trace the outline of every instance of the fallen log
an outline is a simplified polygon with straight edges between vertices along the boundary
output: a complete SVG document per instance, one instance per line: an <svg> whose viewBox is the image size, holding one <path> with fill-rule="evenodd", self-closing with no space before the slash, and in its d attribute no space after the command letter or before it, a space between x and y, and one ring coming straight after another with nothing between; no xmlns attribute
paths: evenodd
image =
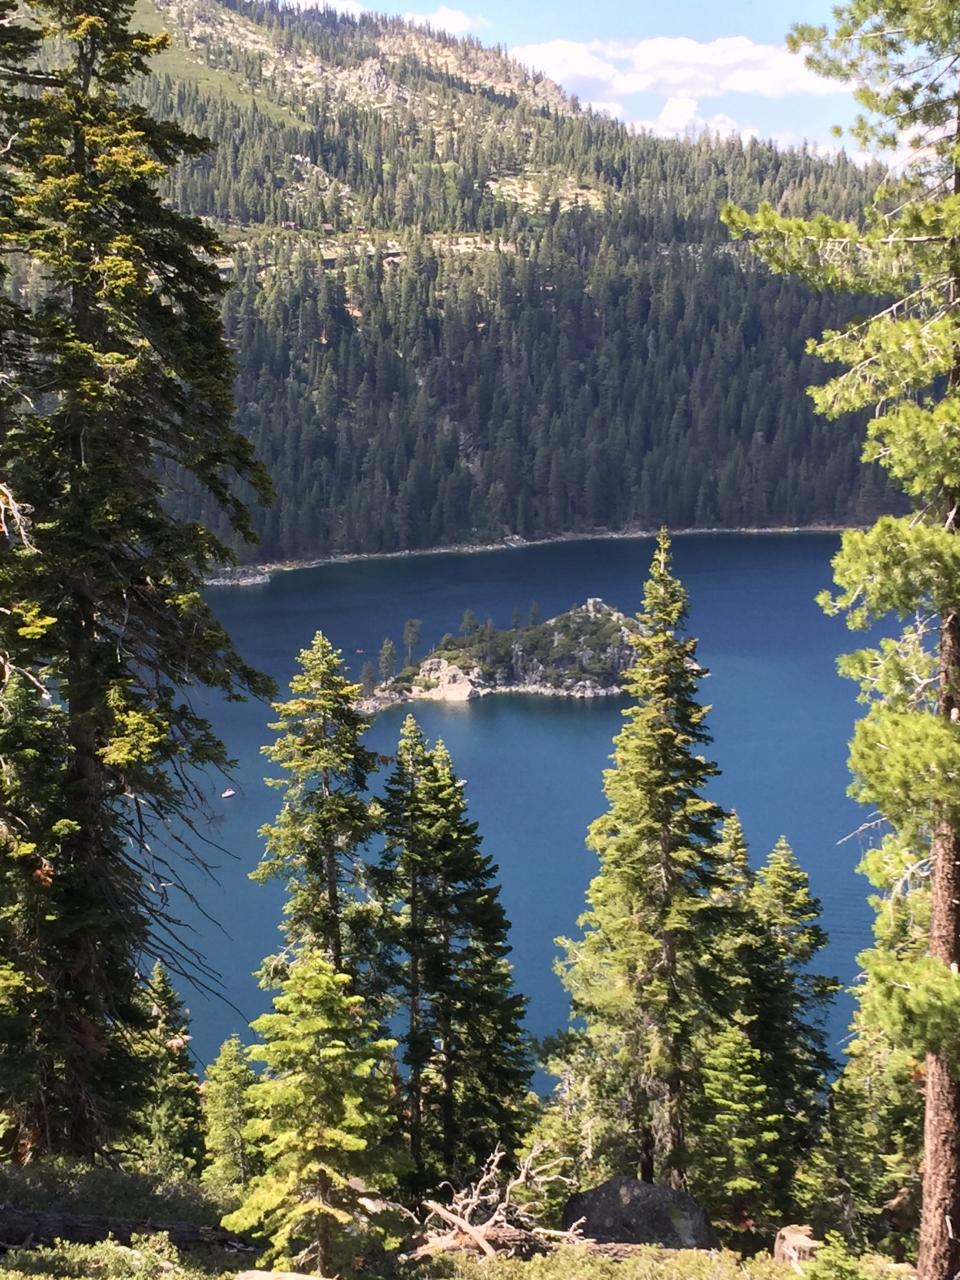
<svg viewBox="0 0 960 1280"><path fill-rule="evenodd" d="M73 1214L68 1212L26 1210L0 1204L0 1248L26 1247L50 1244L59 1239L73 1243L96 1243L111 1237L123 1244L129 1244L133 1236L166 1233L177 1248L213 1246L240 1252L252 1251L255 1247L248 1241L219 1227L204 1226L178 1221L133 1220L106 1216Z"/></svg>

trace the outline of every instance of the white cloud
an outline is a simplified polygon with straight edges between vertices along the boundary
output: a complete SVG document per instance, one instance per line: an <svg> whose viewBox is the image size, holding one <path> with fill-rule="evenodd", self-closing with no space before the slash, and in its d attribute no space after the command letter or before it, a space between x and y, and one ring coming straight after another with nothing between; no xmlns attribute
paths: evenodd
<svg viewBox="0 0 960 1280"><path fill-rule="evenodd" d="M545 73L568 88L572 82L585 80L594 81L600 84L611 84L617 75L617 68L613 63L600 59L586 43L562 39L555 39L544 43L517 47L511 50L512 56L522 63Z"/></svg>
<svg viewBox="0 0 960 1280"><path fill-rule="evenodd" d="M631 122L634 128L644 130L660 136L676 137L707 132L727 136L735 134L745 138L757 136L759 131L754 127L742 124L726 113L715 113L709 116L700 115L698 99L690 97L673 96L667 99L656 119L639 119Z"/></svg>
<svg viewBox="0 0 960 1280"><path fill-rule="evenodd" d="M624 111L624 106L622 102L609 100L594 100L583 103L584 107L593 109L596 112L608 115L612 117L618 117L623 115Z"/></svg>
<svg viewBox="0 0 960 1280"><path fill-rule="evenodd" d="M776 99L797 94L822 95L847 91L842 85L816 75L806 67L802 58L781 46L758 44L744 35L701 42L685 37L659 37L636 41L602 41L580 42L560 39L518 47L512 51L517 60L541 70L573 91L590 96L650 93L676 99L697 99L738 92Z"/></svg>
<svg viewBox="0 0 960 1280"><path fill-rule="evenodd" d="M453 35L462 35L490 26L489 20L482 16L469 14L463 10L441 5L431 14L409 13L404 15L407 21L423 25L427 24L436 29L442 29Z"/></svg>
<svg viewBox="0 0 960 1280"><path fill-rule="evenodd" d="M696 99L685 97L672 97L667 99L661 111L657 122L661 131L669 133L681 133L693 126L697 118L698 103Z"/></svg>

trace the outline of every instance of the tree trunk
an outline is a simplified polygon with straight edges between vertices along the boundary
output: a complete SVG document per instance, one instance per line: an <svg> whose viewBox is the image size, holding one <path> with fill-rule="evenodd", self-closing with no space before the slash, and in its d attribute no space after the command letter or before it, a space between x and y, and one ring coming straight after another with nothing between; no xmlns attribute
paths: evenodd
<svg viewBox="0 0 960 1280"><path fill-rule="evenodd" d="M960 1272L960 1083L953 1076L944 1057L930 1052L926 1058L923 1187L923 1206L918 1263L918 1280L954 1280ZM932 870L930 954L955 970L960 966L960 832L952 815L941 812L937 819L932 844ZM952 720L957 706L957 693L960 688L960 617L954 613L941 621L939 714Z"/></svg>
<svg viewBox="0 0 960 1280"><path fill-rule="evenodd" d="M960 1273L960 1087L942 1056L928 1053L926 1059L922 1211L918 1259L918 1280L955 1280ZM953 815L943 812L936 815L931 852L932 865L930 954L955 971L960 967L960 831ZM941 618L938 714L951 722L957 715L960 690L960 617L954 612ZM960 247L954 242L949 298L953 310L960 308ZM947 495L946 527L957 535L957 495ZM960 351L956 350L949 381L954 390L960 385ZM953 165L953 195L960 196L960 166ZM960 106L955 120L955 137L960 143Z"/></svg>
<svg viewBox="0 0 960 1280"><path fill-rule="evenodd" d="M326 885L328 920L328 933L327 942L330 952L331 963L337 973L343 972L343 950L341 928L341 907L339 897L339 875L338 852L335 841L331 838L324 852L324 870ZM321 792L324 803L328 803L331 797L331 788L328 770L324 770L321 781ZM324 734L327 730L327 722L323 721Z"/></svg>

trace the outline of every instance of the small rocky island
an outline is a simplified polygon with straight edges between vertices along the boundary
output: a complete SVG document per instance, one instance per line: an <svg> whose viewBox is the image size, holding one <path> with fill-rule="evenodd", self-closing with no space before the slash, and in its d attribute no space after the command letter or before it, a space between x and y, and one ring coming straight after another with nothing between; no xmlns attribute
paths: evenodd
<svg viewBox="0 0 960 1280"><path fill-rule="evenodd" d="M458 636L448 635L423 660L376 687L365 701L365 710L374 711L409 700L466 701L494 693L525 693L584 698L619 694L622 677L635 656L630 637L638 631L638 622L593 597L584 603L548 620L497 630L490 621L469 627Z"/></svg>

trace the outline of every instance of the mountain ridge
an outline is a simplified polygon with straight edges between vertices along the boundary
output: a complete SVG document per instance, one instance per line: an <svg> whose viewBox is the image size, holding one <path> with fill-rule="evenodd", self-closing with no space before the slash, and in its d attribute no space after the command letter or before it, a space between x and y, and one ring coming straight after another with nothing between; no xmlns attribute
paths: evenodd
<svg viewBox="0 0 960 1280"><path fill-rule="evenodd" d="M800 216L819 206L854 217L877 177L849 163L735 138L658 139L597 115L495 49L384 17L295 10L253 0L141 0L138 14L154 30L171 27L174 41L142 88L147 107L211 137L217 150L172 174L165 191L174 204L219 224L228 245L222 268L233 284L223 315L238 360L238 422L272 470L279 501L257 519L263 546L240 552L253 560L301 559L658 527L789 527L861 523L892 502L879 475L859 465L859 422L815 420L802 388L824 374L805 353L805 338L852 315L854 300L815 297L794 282L770 276L729 240L717 216L726 199L751 206L763 199ZM214 508L173 483L171 500L180 512L226 532Z"/></svg>

